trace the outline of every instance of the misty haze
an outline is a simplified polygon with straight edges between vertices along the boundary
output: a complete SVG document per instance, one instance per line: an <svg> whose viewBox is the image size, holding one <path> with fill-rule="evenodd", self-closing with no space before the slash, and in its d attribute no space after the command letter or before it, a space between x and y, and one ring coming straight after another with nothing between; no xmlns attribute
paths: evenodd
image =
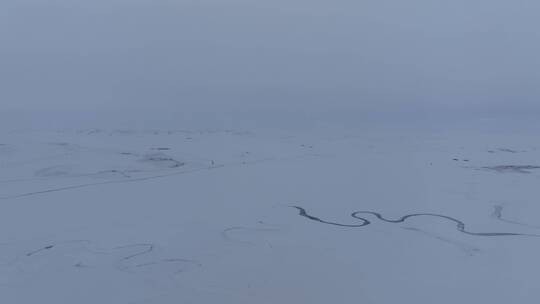
<svg viewBox="0 0 540 304"><path fill-rule="evenodd" d="M540 187L540 122L540 26L538 1L307 0L2 0L0 6L0 205L0 304L46 304L318 303L539 303L537 258L540 253Z"/></svg>

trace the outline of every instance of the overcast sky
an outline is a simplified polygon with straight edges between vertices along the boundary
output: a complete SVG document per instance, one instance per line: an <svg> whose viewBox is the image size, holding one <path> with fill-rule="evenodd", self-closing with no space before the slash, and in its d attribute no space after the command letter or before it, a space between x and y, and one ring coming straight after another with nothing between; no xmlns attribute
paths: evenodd
<svg viewBox="0 0 540 304"><path fill-rule="evenodd" d="M177 109L197 106L202 108L283 107L354 107L369 109L452 107L534 107L540 100L540 22L538 18L539 1L477 0L368 0L192 0L1 0L0 5L0 101L3 109L81 109L88 108L117 109L123 107Z"/></svg>

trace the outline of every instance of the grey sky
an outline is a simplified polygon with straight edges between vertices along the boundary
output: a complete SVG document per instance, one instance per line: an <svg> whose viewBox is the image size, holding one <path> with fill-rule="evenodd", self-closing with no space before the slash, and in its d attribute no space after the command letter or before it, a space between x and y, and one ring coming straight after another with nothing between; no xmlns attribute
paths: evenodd
<svg viewBox="0 0 540 304"><path fill-rule="evenodd" d="M379 108L427 106L488 106L500 105L533 106L540 95L540 24L537 20L540 3L535 1L467 0L448 1L426 0L372 0L368 1L274 0L270 1L226 0L175 1L169 0L2 0L0 4L0 97L3 108L119 108L125 106L175 108L190 105L236 107L269 105L301 107L315 105Z"/></svg>

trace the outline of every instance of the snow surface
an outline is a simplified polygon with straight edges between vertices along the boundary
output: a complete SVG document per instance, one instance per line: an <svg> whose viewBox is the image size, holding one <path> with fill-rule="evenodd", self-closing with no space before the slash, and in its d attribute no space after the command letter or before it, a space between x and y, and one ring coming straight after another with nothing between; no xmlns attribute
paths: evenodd
<svg viewBox="0 0 540 304"><path fill-rule="evenodd" d="M536 303L540 297L538 286L540 244L539 169L540 162L537 137L523 133L448 131L401 132L370 129L342 132L293 132L260 130L92 129L66 129L58 131L36 130L2 132L0 144L0 303L435 303ZM409 214L431 214L402 218Z"/></svg>

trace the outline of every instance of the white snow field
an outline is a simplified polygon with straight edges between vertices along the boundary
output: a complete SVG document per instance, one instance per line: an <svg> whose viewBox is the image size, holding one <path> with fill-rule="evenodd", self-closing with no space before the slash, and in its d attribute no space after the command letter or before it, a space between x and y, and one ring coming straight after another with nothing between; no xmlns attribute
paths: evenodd
<svg viewBox="0 0 540 304"><path fill-rule="evenodd" d="M491 303L538 303L540 263L540 186L540 144L534 132L436 131L358 129L345 131L299 132L259 130L85 129L2 131L0 141L0 304L52 303L90 304L266 303Z"/></svg>

